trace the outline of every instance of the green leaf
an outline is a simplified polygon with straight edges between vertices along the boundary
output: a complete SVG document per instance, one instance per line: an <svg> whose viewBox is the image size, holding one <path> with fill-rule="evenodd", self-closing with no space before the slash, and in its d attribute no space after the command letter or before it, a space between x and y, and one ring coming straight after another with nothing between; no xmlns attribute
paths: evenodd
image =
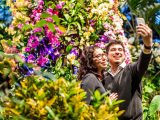
<svg viewBox="0 0 160 120"><path fill-rule="evenodd" d="M83 14L78 14L78 15L80 19L81 23L85 23L84 19L82 15Z"/></svg>
<svg viewBox="0 0 160 120"><path fill-rule="evenodd" d="M66 52L69 53L73 47L72 45L68 45L66 48Z"/></svg>
<svg viewBox="0 0 160 120"><path fill-rule="evenodd" d="M34 27L30 24L25 24L22 29L22 31L25 31L30 30Z"/></svg>
<svg viewBox="0 0 160 120"><path fill-rule="evenodd" d="M45 19L46 18L50 17L51 16L47 13L42 13L41 18Z"/></svg>
<svg viewBox="0 0 160 120"><path fill-rule="evenodd" d="M55 8L55 4L51 1L46 2L45 0L45 6L48 7L49 6L54 9Z"/></svg>
<svg viewBox="0 0 160 120"><path fill-rule="evenodd" d="M48 23L44 20L42 20L38 21L35 25L35 27L42 27Z"/></svg>
<svg viewBox="0 0 160 120"><path fill-rule="evenodd" d="M78 67L80 66L79 61L78 60L74 60L74 65Z"/></svg>
<svg viewBox="0 0 160 120"><path fill-rule="evenodd" d="M101 95L99 91L97 90L94 92L94 96L96 100L100 100L101 99Z"/></svg>
<svg viewBox="0 0 160 120"><path fill-rule="evenodd" d="M76 10L72 10L71 12L71 16L74 16L76 12Z"/></svg>
<svg viewBox="0 0 160 120"><path fill-rule="evenodd" d="M156 97L155 95L151 102L149 108L149 114L150 116L154 115L157 111L160 111L160 95L156 95Z"/></svg>
<svg viewBox="0 0 160 120"><path fill-rule="evenodd" d="M71 22L71 16L70 18L69 14L64 14L65 19L69 22Z"/></svg>
<svg viewBox="0 0 160 120"><path fill-rule="evenodd" d="M49 22L50 23L47 23L48 26L51 31L54 32L55 31L54 24Z"/></svg>
<svg viewBox="0 0 160 120"><path fill-rule="evenodd" d="M150 93L154 92L153 91L153 89L151 87L147 86L144 87L145 91L145 92Z"/></svg>
<svg viewBox="0 0 160 120"><path fill-rule="evenodd" d="M53 17L52 17L54 21L55 21L58 26L60 21L60 20L58 16L57 15L53 15Z"/></svg>
<svg viewBox="0 0 160 120"><path fill-rule="evenodd" d="M3 37L2 33L1 35L0 33L0 39L4 38Z"/></svg>
<svg viewBox="0 0 160 120"><path fill-rule="evenodd" d="M23 62L22 58L18 55L15 55L15 58L16 62L20 62L23 63Z"/></svg>
<svg viewBox="0 0 160 120"><path fill-rule="evenodd" d="M62 65L62 58L61 57L59 58L58 59L56 63L55 68L56 71L60 70L60 69Z"/></svg>
<svg viewBox="0 0 160 120"><path fill-rule="evenodd" d="M81 30L81 26L79 22L72 22L74 23L70 23L72 24L76 27L78 27L78 30Z"/></svg>
<svg viewBox="0 0 160 120"><path fill-rule="evenodd" d="M43 72L43 75L44 77L54 81L56 80L55 76L51 73L47 72Z"/></svg>
<svg viewBox="0 0 160 120"><path fill-rule="evenodd" d="M115 101L111 104L114 106L119 104L125 102L125 100L117 100L119 101Z"/></svg>
<svg viewBox="0 0 160 120"><path fill-rule="evenodd" d="M3 77L5 80L10 73L11 71L11 69L7 68L3 68Z"/></svg>
<svg viewBox="0 0 160 120"><path fill-rule="evenodd" d="M45 108L54 119L55 115L49 106L45 106Z"/></svg>

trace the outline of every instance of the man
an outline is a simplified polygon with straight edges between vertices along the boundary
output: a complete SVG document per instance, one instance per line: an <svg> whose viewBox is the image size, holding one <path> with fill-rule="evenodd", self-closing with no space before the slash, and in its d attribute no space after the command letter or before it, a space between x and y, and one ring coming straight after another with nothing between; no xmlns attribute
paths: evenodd
<svg viewBox="0 0 160 120"><path fill-rule="evenodd" d="M142 120L142 87L141 83L142 77L147 69L149 62L151 58L152 40L152 31L147 25L141 24L137 27L137 35L142 37L144 46L140 56L137 62L130 64L126 65L124 61L125 58L124 47L121 41L111 41L108 45L106 49L107 51L107 55L110 66L111 67L106 76L103 82L104 84L105 89L109 89L112 92L118 93L118 99L120 100L124 100L126 101L119 106L121 110L125 110L125 113L118 119L123 120Z"/></svg>

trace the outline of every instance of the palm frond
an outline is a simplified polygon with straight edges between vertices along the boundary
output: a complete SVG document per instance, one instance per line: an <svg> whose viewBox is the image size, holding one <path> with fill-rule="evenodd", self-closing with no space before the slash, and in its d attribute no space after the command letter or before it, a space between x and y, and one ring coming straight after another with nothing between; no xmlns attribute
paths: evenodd
<svg viewBox="0 0 160 120"><path fill-rule="evenodd" d="M139 17L143 17L145 19L146 23L160 34L160 24L158 27L155 23L155 20L156 14L160 9L160 3L155 3L155 0L127 0L128 6L129 4L130 9L134 15L138 16Z"/></svg>

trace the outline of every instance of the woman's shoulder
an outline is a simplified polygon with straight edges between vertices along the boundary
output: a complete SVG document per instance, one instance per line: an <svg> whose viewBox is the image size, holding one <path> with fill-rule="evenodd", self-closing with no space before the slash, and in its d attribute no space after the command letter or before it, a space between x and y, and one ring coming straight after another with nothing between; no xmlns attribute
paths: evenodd
<svg viewBox="0 0 160 120"><path fill-rule="evenodd" d="M88 74L84 75L83 79L87 78L85 77L97 78L95 74L91 73L86 73Z"/></svg>
<svg viewBox="0 0 160 120"><path fill-rule="evenodd" d="M94 81L95 83L95 80L98 80L96 76L92 73L87 73L82 79L83 82L93 82Z"/></svg>

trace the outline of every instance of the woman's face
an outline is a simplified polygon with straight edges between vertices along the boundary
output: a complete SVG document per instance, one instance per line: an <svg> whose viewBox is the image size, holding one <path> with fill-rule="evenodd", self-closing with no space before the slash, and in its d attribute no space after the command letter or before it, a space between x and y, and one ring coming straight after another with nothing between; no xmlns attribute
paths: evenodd
<svg viewBox="0 0 160 120"><path fill-rule="evenodd" d="M101 48L96 48L93 53L93 63L98 70L102 70L106 69L107 65L107 61L106 52L105 54Z"/></svg>

